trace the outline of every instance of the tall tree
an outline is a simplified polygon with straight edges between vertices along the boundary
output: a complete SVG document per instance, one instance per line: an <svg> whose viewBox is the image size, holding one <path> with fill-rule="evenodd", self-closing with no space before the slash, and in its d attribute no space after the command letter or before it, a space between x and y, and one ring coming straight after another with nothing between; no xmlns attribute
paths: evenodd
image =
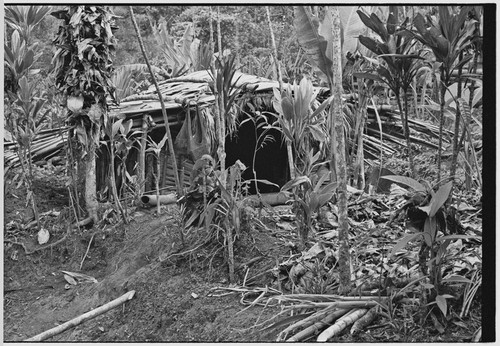
<svg viewBox="0 0 500 346"><path fill-rule="evenodd" d="M85 223L97 221L96 176L95 172L96 162L96 148L98 144L101 131L101 126L107 116L108 106L106 100L108 96L114 97L114 88L111 77L113 70L113 62L112 58L116 42L113 31L117 29L114 23L114 15L107 6L70 6L62 10L50 13L55 17L64 21L55 40L56 51L53 60L56 79L56 85L63 94L67 96L68 122L71 127L69 136L79 144L78 153L74 153L81 167L80 172L84 174L84 200L88 215Z"/></svg>
<svg viewBox="0 0 500 346"><path fill-rule="evenodd" d="M337 193L338 199L339 221L339 241L340 245L339 258L340 283L339 290L339 294L346 294L350 292L350 259L348 239L349 223L348 225L347 190L347 176L345 139L343 119L342 84L342 60L341 37L341 27L340 16L338 6L333 6L328 9L330 16L327 13L326 20L331 16L331 39L332 45L330 54L332 62L332 83L330 88L333 98L330 110L331 147L334 148L332 160L336 168L338 187Z"/></svg>
<svg viewBox="0 0 500 346"><path fill-rule="evenodd" d="M339 293L344 294L350 291L350 259L348 241L347 196L346 188L347 176L345 153L345 142L343 116L342 91L342 60L341 37L341 27L339 11L337 6L326 8L325 18L321 25L318 17L312 15L308 6L296 6L295 11L295 25L300 45L306 52L309 62L317 68L326 78L330 87L332 98L329 115L330 135L330 167L332 171L332 179L338 182L337 192L339 199L339 237L340 247L339 260L340 282Z"/></svg>

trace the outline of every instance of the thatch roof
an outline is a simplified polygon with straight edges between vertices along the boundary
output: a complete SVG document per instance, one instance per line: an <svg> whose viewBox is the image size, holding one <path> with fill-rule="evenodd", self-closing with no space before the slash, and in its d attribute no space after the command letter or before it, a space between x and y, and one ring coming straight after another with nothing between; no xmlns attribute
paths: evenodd
<svg viewBox="0 0 500 346"><path fill-rule="evenodd" d="M211 106L214 102L215 98L210 89L209 83L212 83L212 75L210 71L206 70L202 70L180 77L167 80L159 83L166 110L178 109L182 107L183 102L194 101L198 107ZM135 115L157 112L161 112L161 105L154 84L147 90L135 95L130 96L121 101L119 106L112 107L111 111L115 113L121 113L131 117ZM232 81L236 89L243 93L248 90L250 90L255 93L268 93L279 86L279 82L260 77L246 74L236 71ZM327 91L329 89L323 88L319 88L323 91Z"/></svg>
<svg viewBox="0 0 500 346"><path fill-rule="evenodd" d="M209 107L214 104L215 98L210 88L210 83L213 83L211 72L203 69L181 77L169 79L159 83L170 125L180 125L184 120L183 109L186 104L203 108ZM127 97L121 101L119 105L110 105L110 115L124 114L128 119L133 119L133 130L140 129L142 122L142 116L148 114L152 116L157 127L164 127L164 122L161 111L161 105L154 84L148 90ZM271 97L273 88L279 88L279 82L260 77L246 74L236 71L233 78L234 92L245 93L250 90L253 95ZM57 154L62 148L67 135L65 128L62 134L60 129L56 129L51 133L35 140L32 147L42 149L36 159L45 159ZM377 131L370 129L364 136L367 148L373 147L374 152L381 150L390 155L395 151L390 144L380 143ZM16 143L10 142L4 142L5 147L4 164L17 166L19 162L15 154ZM421 121L411 120L413 127L418 127L420 132L436 137L438 132L435 127L430 124ZM395 126L401 128L398 112L393 110L384 114L389 117L389 122ZM383 133L382 137L387 141L401 145L402 131L392 136ZM329 89L322 87L315 87L319 95L323 96L329 93ZM430 146L436 146L431 143L422 142L412 137L415 143Z"/></svg>

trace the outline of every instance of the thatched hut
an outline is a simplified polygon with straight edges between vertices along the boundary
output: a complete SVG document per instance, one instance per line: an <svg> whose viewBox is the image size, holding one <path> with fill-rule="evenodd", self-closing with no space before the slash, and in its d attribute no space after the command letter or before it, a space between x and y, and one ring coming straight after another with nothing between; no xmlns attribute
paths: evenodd
<svg viewBox="0 0 500 346"><path fill-rule="evenodd" d="M279 88L278 82L259 77L236 72L233 77L232 84L239 100L237 109L232 112L232 131L226 138L226 168L239 160L249 168L243 174L243 179L253 179L253 167L259 179L264 179L282 187L289 177L286 150L279 131L273 130L268 134L275 137L256 153L254 163L254 153L258 134L252 121L241 122L256 112L261 112L272 118L276 112L272 106L273 88ZM206 153L215 155L216 150L213 108L215 98L210 89L212 78L208 70L194 72L182 77L170 79L159 83L167 114L174 145L177 163L186 183L194 161ZM111 108L111 116L125 116L126 120L133 119L132 130L147 130L147 135L157 143L162 139L166 131L160 102L155 88L151 86L149 90L126 98L116 107ZM156 163L154 154L141 157L140 145L135 145L127 157L126 162L128 175L134 175L143 159L146 171L145 191L153 190ZM162 150L161 160L160 185L163 190L173 189L174 181L172 169L172 159L166 147ZM109 162L106 150L100 150L97 166L97 180L98 190L104 188L107 180ZM258 188L265 192L275 191L279 188L261 184ZM318 88L318 95L325 95L330 91L325 88Z"/></svg>
<svg viewBox="0 0 500 346"><path fill-rule="evenodd" d="M273 89L279 87L279 83L265 78L235 72L232 82L233 92L237 93L238 107L232 111L231 134L226 137L226 168L239 160L249 168L243 174L243 179L252 179L254 168L258 179L267 180L281 187L289 178L286 150L280 131L274 130L269 133L274 139L258 150L254 158L258 133L252 121L243 121L249 117L253 117L259 112L266 115L271 124L277 113L273 106ZM188 75L163 81L159 83L166 110L174 145L178 167L186 185L194 161L205 153L209 153L215 156L216 149L213 110L215 98L209 85L213 82L210 73L205 70L195 72ZM145 172L144 191L152 191L157 172L155 155L144 150L148 145L147 138L159 144L166 131L160 102L155 88L151 86L148 90L123 99L119 105L110 105L110 116L132 120L131 134L140 140L136 141L125 159L126 170L117 170L118 184L125 178L140 183L137 173L142 164ZM376 161L382 151L384 158L395 154L395 145L404 145L401 123L395 106L383 105L375 112L372 106L368 106L367 126L363 135L365 159ZM33 146L36 150L33 160L46 160L57 155L62 150L67 139L67 127L48 131L34 141ZM160 154L160 187L163 193L175 190L172 166L173 159L165 146ZM97 191L104 192L109 190L109 155L104 145L97 152L96 170L97 178ZM4 165L14 167L20 164L15 152L16 142L5 142ZM436 137L439 132L435 126L421 121L410 120L413 129L430 137ZM315 87L319 102L329 96L329 88ZM412 136L412 142L432 147L437 147L430 141L426 141ZM277 187L260 184L258 189L262 192L275 192ZM383 133L379 133L379 121L375 120L375 113L382 118ZM343 95L347 102L352 105L354 101L347 95ZM255 188L252 183L250 192Z"/></svg>

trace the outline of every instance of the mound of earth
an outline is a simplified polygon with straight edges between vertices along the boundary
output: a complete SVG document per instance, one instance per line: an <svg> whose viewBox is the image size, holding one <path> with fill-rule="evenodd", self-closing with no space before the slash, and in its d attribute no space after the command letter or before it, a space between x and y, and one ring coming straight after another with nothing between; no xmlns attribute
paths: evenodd
<svg viewBox="0 0 500 346"><path fill-rule="evenodd" d="M56 246L26 255L21 243L29 250L37 247L35 231L16 231L18 237L12 238L13 231L8 231L7 236L18 241L4 245L4 342L23 341L92 310L130 291L135 290L135 297L123 305L46 340L58 342L81 341L199 341L214 342L273 341L276 333L262 333L260 324L279 313L279 308L256 306L246 309L240 302L241 297L236 293L212 297L210 288L229 287L228 268L223 256L216 256L210 261L194 251L188 256L179 255L189 246L182 244L178 223L179 218L177 206L170 206L157 217L153 209L137 209L128 225L121 223L99 229L69 231L67 239ZM254 229L242 235L235 245L236 274L240 285L245 275L251 277L265 272L274 265L280 251L286 251L275 236ZM50 229L52 243L66 234L62 212L55 218L46 217L44 225ZM76 285L69 285L61 271L78 272L95 278L97 283L81 282ZM6 224L15 218L15 210L22 210L20 199L6 199ZM275 277L269 272L253 281L255 285L271 285ZM41 213L61 206L47 203L41 209ZM28 215L17 215L20 223L29 220ZM252 263L243 268L243 263Z"/></svg>

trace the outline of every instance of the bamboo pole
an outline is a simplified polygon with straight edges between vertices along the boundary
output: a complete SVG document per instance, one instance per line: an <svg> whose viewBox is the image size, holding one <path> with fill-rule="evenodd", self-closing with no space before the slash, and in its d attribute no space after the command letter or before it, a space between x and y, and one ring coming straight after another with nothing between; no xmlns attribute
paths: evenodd
<svg viewBox="0 0 500 346"><path fill-rule="evenodd" d="M148 114L144 114L143 117L141 127L141 135L139 152L137 173L138 171L138 195L144 194L145 182L145 156L147 141L146 143L147 135L147 124Z"/></svg>
<svg viewBox="0 0 500 346"><path fill-rule="evenodd" d="M42 341L61 333L68 329L78 325L84 322L100 315L116 307L133 298L136 292L133 290L110 302L104 305L86 313L75 318L63 324L39 334L23 341L29 342L38 341Z"/></svg>
<svg viewBox="0 0 500 346"><path fill-rule="evenodd" d="M137 36L142 53L148 67L150 73L158 95L160 102L167 135L168 135L168 144L170 153L173 159L173 172L176 184L178 196L182 195L181 185L179 180L178 171L175 152L174 149L172 137L171 135L169 122L165 106L161 92L158 83L154 74L145 50L141 35L134 14L132 6L129 6L129 10L131 17L132 22L134 26Z"/></svg>

